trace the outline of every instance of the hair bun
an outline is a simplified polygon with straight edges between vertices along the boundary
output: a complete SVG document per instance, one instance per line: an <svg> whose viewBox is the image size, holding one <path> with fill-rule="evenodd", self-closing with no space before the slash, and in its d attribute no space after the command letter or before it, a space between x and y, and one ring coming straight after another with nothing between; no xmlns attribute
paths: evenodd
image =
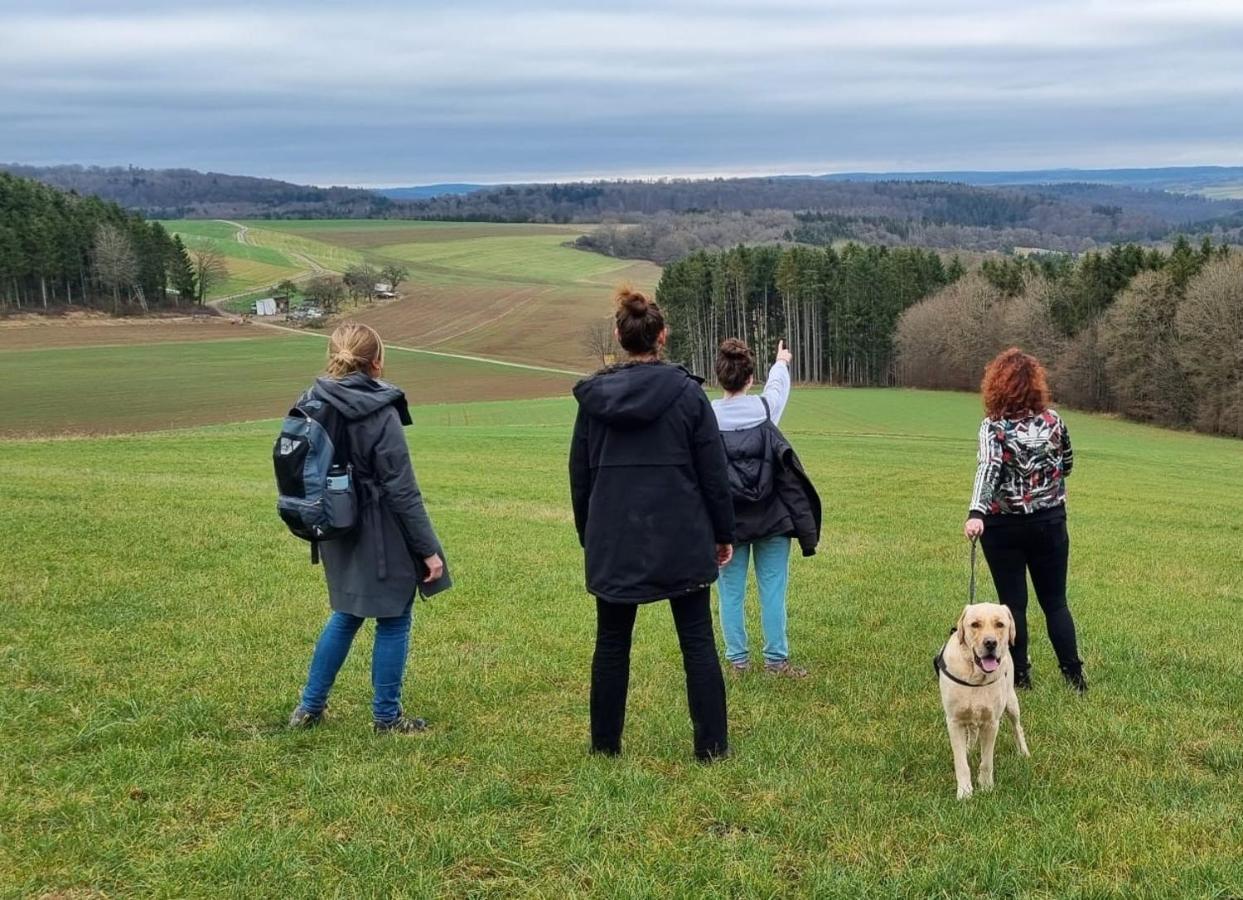
<svg viewBox="0 0 1243 900"><path fill-rule="evenodd" d="M719 348L719 352L726 357L737 359L749 359L752 353L746 343L736 338L727 338L721 344Z"/></svg>
<svg viewBox="0 0 1243 900"><path fill-rule="evenodd" d="M646 295L627 284L623 284L617 288L615 295L615 303L619 313L623 313L631 317L640 318L644 317L648 314L652 304L650 300Z"/></svg>
<svg viewBox="0 0 1243 900"><path fill-rule="evenodd" d="M628 292L619 296L618 301L619 307L632 316L641 317L646 315L649 307L649 303L646 297L640 293L636 292Z"/></svg>

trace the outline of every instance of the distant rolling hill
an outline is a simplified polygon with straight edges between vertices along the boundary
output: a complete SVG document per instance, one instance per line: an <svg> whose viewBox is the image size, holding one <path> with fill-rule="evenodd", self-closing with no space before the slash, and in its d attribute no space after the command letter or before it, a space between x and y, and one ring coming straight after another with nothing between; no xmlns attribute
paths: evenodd
<svg viewBox="0 0 1243 900"><path fill-rule="evenodd" d="M1032 185L1090 184L1203 195L1215 199L1243 198L1243 166L1197 166L1193 167L1121 168L1094 169L1062 168L1023 170L935 170L912 172L859 172L777 175L776 179L852 182L925 181L959 183L982 187ZM415 186L374 189L376 193L393 200L423 200L446 196L461 196L488 189L521 186L517 183L491 184L463 183L444 183Z"/></svg>
<svg viewBox="0 0 1243 900"><path fill-rule="evenodd" d="M970 171L881 172L877 173L857 172L794 177L814 177L820 180L867 182L890 181L927 181L956 182L979 186L1082 184L1096 184L1181 193L1201 194L1214 198L1243 197L1243 166L1199 166L1185 167L1094 169L1078 169L1070 168L1002 171Z"/></svg>
<svg viewBox="0 0 1243 900"><path fill-rule="evenodd" d="M462 183L443 183L417 186L381 188L372 189L374 193L392 200L417 200L428 199L446 195L457 196L469 194L479 190L485 189L494 185Z"/></svg>
<svg viewBox="0 0 1243 900"><path fill-rule="evenodd" d="M39 166L0 162L0 170L83 195L94 195L156 218L326 217L364 217L383 214L391 201L368 190L344 187L323 187L293 184L276 179L182 169L149 169L134 167L104 167L73 165Z"/></svg>

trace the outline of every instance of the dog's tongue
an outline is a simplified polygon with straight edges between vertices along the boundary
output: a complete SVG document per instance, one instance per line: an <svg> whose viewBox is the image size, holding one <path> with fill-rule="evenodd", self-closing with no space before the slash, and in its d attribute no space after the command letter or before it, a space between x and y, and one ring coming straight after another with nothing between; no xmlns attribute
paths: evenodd
<svg viewBox="0 0 1243 900"><path fill-rule="evenodd" d="M990 673L996 670L999 665L999 661L993 657L984 657L979 660L980 666L986 673Z"/></svg>

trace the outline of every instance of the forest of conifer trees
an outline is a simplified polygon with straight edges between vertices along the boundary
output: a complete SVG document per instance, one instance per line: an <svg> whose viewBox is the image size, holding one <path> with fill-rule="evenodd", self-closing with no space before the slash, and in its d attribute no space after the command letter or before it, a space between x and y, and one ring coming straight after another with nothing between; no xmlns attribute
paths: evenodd
<svg viewBox="0 0 1243 900"><path fill-rule="evenodd" d="M666 266L656 294L670 321L670 353L700 375L710 375L717 347L724 337L739 337L758 347L769 347L784 337L793 349L795 378L853 385L891 384L893 368L893 333L900 313L916 301L961 276L965 269L954 259L947 266L937 253L914 248L890 248L850 244L841 249L779 246L740 247L719 253L697 253Z"/></svg>
<svg viewBox="0 0 1243 900"><path fill-rule="evenodd" d="M133 309L145 311L176 303L194 301L195 279L190 257L182 243L159 224L94 197L83 197L0 172L0 309L46 309L66 305L95 306L118 314Z"/></svg>

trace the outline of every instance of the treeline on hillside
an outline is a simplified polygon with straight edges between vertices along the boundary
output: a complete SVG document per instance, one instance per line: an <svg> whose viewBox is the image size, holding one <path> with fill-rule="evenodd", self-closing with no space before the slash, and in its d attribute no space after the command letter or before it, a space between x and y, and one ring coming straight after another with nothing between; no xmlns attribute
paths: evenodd
<svg viewBox="0 0 1243 900"><path fill-rule="evenodd" d="M633 223L607 222L576 239L576 246L614 257L650 260L662 266L700 251L719 251L745 244L766 244L792 241L799 222L794 213L784 210L759 210L710 213L660 213Z"/></svg>
<svg viewBox="0 0 1243 900"><path fill-rule="evenodd" d="M0 169L84 196L93 195L154 218L220 218L243 217L268 218L360 218L384 215L393 205L390 200L368 190L340 187L320 188L270 179L182 169L147 169L131 167L33 166L6 164Z"/></svg>
<svg viewBox="0 0 1243 900"><path fill-rule="evenodd" d="M931 229L956 229L1013 232L1011 244L1046 247L1049 242L1027 243L1043 235L1100 242L1158 239L1176 229L1201 231L1214 226L1205 224L1243 210L1243 201L1216 201L1201 197L1100 185L1050 185L1019 187L980 187L944 182L846 182L799 178L742 178L702 180L630 181L520 185L481 190L464 196L443 196L410 204L410 211L428 218L509 221L616 221L636 224L662 213L723 213L764 210L830 214L874 229L889 222L912 223ZM1080 250L1083 246L1069 244L1049 249ZM852 231L835 237L862 237ZM942 236L936 243L953 242Z"/></svg>
<svg viewBox="0 0 1243 900"><path fill-rule="evenodd" d="M1101 243L1092 237L1068 236L1026 228L967 226L883 216L863 216L824 212L792 212L785 210L755 210L749 211L685 213L660 213L653 216L632 216L630 222L606 221L575 241L580 248L622 258L646 259L664 265L699 251L720 251L742 244L787 243L827 246L844 242L980 252L1012 252L1017 248L1035 248L1051 252L1080 253L1097 248Z"/></svg>
<svg viewBox="0 0 1243 900"><path fill-rule="evenodd" d="M1180 232L1212 235L1219 241L1243 239L1243 214L1233 210L1238 205L1179 195L1099 185L1069 184L1024 188L980 188L944 183L892 182L863 183L813 182L810 191L787 190L806 181L777 179L783 192L775 197L757 189L756 200L799 201L803 206L747 209L741 206L682 212L611 211L604 214L607 220L577 242L584 248L619 257L649 259L662 265L700 250L720 250L739 243L792 242L823 246L845 241L896 246L1009 252L1018 247L1077 253L1120 242L1156 240ZM512 193L441 199L442 205L485 208L499 200L533 196L541 186L531 186ZM749 194L727 194L728 204L741 204ZM605 194L591 196L607 208L617 204ZM685 199L676 193L667 202Z"/></svg>
<svg viewBox="0 0 1243 900"><path fill-rule="evenodd" d="M1001 349L1017 345L1045 361L1057 400L1080 408L1116 412L1137 420L1243 437L1243 255L1204 241L1198 250L1182 239L1167 253L1135 246L1115 247L1106 253L1090 253L1076 260L1050 258L992 261L906 310L897 325L895 381L907 386L976 390L985 363Z"/></svg>
<svg viewBox="0 0 1243 900"><path fill-rule="evenodd" d="M954 259L947 266L936 253L913 248L891 248L850 244L840 250L803 247L743 246L719 253L698 252L666 267L655 293L670 322L669 354L703 376L711 377L717 346L726 337L739 337L767 353L779 337L789 340L794 357L795 378L856 385L889 384L893 367L893 333L902 311L925 296L962 276L964 267Z"/></svg>
<svg viewBox="0 0 1243 900"><path fill-rule="evenodd" d="M0 172L0 309L43 308L64 304L95 305L118 313L129 306L145 310L196 296L195 262L180 241L155 222L93 197L80 197ZM208 278L219 276L218 262L206 258L196 261L209 267L203 274Z"/></svg>

